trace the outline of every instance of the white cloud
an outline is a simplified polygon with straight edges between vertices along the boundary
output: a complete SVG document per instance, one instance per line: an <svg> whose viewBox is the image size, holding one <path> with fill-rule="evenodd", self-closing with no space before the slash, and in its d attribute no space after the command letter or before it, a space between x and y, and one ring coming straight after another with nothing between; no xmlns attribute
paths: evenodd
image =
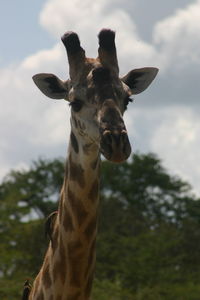
<svg viewBox="0 0 200 300"><path fill-rule="evenodd" d="M199 33L200 31L200 1L198 0L196 2L187 6L183 9L179 9L171 16L157 23L155 27L153 35L155 44L160 48L161 52L161 60L164 68L168 68L172 66L181 70L187 67L192 63L194 64L196 63L200 64L200 47L199 49L200 37Z"/></svg>
<svg viewBox="0 0 200 300"><path fill-rule="evenodd" d="M200 19L200 1L198 0L196 2L187 6L186 8L177 10L174 15L167 18L159 22L156 26L155 31L155 35L154 37L156 42L160 42L162 41L170 43L170 42L174 42L181 37L181 38L184 42L187 38L187 37L193 35L193 34L197 35L196 29L200 29L199 17Z"/></svg>
<svg viewBox="0 0 200 300"><path fill-rule="evenodd" d="M24 61L22 62L20 67L25 70L37 71L43 69L47 69L47 71L54 68L58 69L59 68L60 70L60 66L63 66L63 61L66 60L66 67L67 65L67 61L66 54L64 57L65 52L63 50L61 43L55 45L52 49L41 50L34 54L24 59Z"/></svg>
<svg viewBox="0 0 200 300"><path fill-rule="evenodd" d="M51 103L53 104L49 105L48 110L45 110L43 114L41 119L42 119L42 126L36 126L35 129L35 134L34 134L30 137L30 141L33 145L37 146L39 145L42 147L50 147L50 145L62 144L63 142L67 141L67 137L68 137L70 132L69 123L69 108L67 107L67 103L63 103L56 101L56 103Z"/></svg>
<svg viewBox="0 0 200 300"><path fill-rule="evenodd" d="M26 58L18 65L12 65L4 69L0 70L0 75L2 79L0 82L0 87L1 95L0 100L1 104L0 117L0 134L1 138L0 147L0 159L1 171L0 178L11 168L30 163L30 160L36 159L40 155L44 155L51 156L51 152L55 152L55 149L66 147L66 139L69 134L69 109L65 101L58 101L48 100L36 87L33 82L31 77L38 72L58 72L62 73L61 67L63 67L63 53L61 55L60 46L56 46L52 49L41 51L31 56ZM66 65L67 70L67 59L65 56Z"/></svg>
<svg viewBox="0 0 200 300"><path fill-rule="evenodd" d="M83 1L79 0L76 0L69 2L62 0L49 0L46 4L43 10L40 15L40 22L43 27L47 30L53 34L57 36L66 30L76 30L86 33L87 30L91 32L96 31L98 27L101 22L101 18L106 12L106 0L95 1L87 0Z"/></svg>
<svg viewBox="0 0 200 300"><path fill-rule="evenodd" d="M166 166L173 172L178 174L182 177L191 182L196 190L200 194L199 182L200 172L200 167L199 163L200 159L200 138L199 140L200 125L199 114L192 110L187 107L177 107L169 108L163 112L163 110L159 112L162 119L157 129L152 136L151 145L152 150L156 153L161 153L164 160Z"/></svg>

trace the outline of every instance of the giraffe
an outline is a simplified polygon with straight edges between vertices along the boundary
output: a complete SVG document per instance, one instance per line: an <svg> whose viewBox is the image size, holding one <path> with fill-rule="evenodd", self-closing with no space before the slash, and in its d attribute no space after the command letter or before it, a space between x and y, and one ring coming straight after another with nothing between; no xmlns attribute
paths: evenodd
<svg viewBox="0 0 200 300"><path fill-rule="evenodd" d="M48 218L47 231L50 236L50 242L41 268L34 282L33 286L27 299L32 300L86 300L90 299L95 267L96 243L99 203L100 154L102 154L107 160L119 163L127 159L131 152L131 147L123 118L123 114L131 100L131 95L140 93L148 87L157 74L158 68L148 67L132 70L123 77L119 77L119 70L115 42L115 32L109 29L102 29L98 36L99 42L98 55L96 59L86 57L77 34L73 32L66 32L61 38L66 50L68 58L70 79L63 81L54 75L47 73L41 73L33 76L33 80L39 89L47 96L54 99L64 99L68 101L71 108L71 130L63 184L61 191L58 211L54 213Z"/></svg>

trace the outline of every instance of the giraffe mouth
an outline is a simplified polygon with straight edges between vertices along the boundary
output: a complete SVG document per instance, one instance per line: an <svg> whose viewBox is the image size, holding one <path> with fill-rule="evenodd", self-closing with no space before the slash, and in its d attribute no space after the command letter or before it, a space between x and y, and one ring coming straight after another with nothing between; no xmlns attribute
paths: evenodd
<svg viewBox="0 0 200 300"><path fill-rule="evenodd" d="M122 162L126 160L127 160L131 153L131 147L126 130L123 130L119 132L115 131L116 132L112 132L109 130L104 130L104 131L101 137L101 152L104 156L104 157L110 161L118 163Z"/></svg>

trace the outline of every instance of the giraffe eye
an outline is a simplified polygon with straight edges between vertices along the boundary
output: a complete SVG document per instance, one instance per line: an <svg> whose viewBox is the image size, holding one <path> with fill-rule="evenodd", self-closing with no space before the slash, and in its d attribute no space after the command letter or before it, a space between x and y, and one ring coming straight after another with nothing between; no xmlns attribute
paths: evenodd
<svg viewBox="0 0 200 300"><path fill-rule="evenodd" d="M75 98L71 103L70 101L70 106L72 107L73 111L78 112L80 111L83 105L83 101L79 99Z"/></svg>
<svg viewBox="0 0 200 300"><path fill-rule="evenodd" d="M124 109L126 110L129 103L129 102L133 102L133 99L127 96L124 100Z"/></svg>

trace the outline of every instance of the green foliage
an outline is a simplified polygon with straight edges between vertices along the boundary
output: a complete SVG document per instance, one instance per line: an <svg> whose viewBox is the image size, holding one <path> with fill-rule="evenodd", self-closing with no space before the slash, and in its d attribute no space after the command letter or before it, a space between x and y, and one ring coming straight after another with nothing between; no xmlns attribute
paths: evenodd
<svg viewBox="0 0 200 300"><path fill-rule="evenodd" d="M106 299L113 300L132 300L133 298L131 292L127 290L124 288L119 280L117 280L113 282L108 280L104 280L100 281L97 279L94 282L94 286L92 295L92 299L97 300L102 300Z"/></svg>
<svg viewBox="0 0 200 300"><path fill-rule="evenodd" d="M163 167L159 159L154 154L142 155L136 154L130 161L118 165L102 162L101 210L97 248L97 261L96 274L92 300L169 300L173 299L188 300L200 300L200 201L192 192L190 185L179 178L170 175ZM0 186L0 299L20 299L23 283L28 278L34 278L41 265L48 241L45 240L43 226L45 217L57 208L57 202L63 179L64 169L64 162L60 158L51 161L40 159L28 170L10 172Z"/></svg>
<svg viewBox="0 0 200 300"><path fill-rule="evenodd" d="M33 163L32 167L28 170L16 171L11 171L0 186L0 242L0 299L19 299L23 286L24 281L28 278L33 278L37 273L42 261L47 244L45 240L43 227L44 219L48 214L57 208L57 201L59 197L59 193L63 178L64 166L63 161L58 159L51 161L47 161L41 159Z"/></svg>

